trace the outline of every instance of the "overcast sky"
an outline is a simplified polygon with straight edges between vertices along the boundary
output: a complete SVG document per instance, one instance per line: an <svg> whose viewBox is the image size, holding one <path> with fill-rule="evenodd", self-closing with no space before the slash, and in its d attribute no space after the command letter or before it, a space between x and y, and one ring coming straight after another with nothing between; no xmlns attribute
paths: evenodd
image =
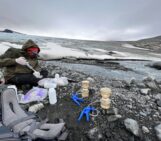
<svg viewBox="0 0 161 141"><path fill-rule="evenodd" d="M135 40L143 38L161 35L161 0L0 0L0 29L8 28L16 31L34 35L41 35L57 37L74 38L78 39L99 40Z"/></svg>

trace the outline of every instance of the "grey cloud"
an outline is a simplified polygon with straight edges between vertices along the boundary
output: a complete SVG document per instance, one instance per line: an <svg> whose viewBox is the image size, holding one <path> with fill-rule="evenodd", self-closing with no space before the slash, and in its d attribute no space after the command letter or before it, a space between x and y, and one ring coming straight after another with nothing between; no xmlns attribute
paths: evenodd
<svg viewBox="0 0 161 141"><path fill-rule="evenodd" d="M160 9L161 1L159 0L136 0L132 1L126 0L100 0L60 0L58 1L50 0L2 0L0 2L0 28L11 28L20 32L25 32L31 34L37 34L48 35L58 37L78 38L83 39L106 40L133 40L145 37L153 36L161 34L161 22L160 18L161 8Z"/></svg>

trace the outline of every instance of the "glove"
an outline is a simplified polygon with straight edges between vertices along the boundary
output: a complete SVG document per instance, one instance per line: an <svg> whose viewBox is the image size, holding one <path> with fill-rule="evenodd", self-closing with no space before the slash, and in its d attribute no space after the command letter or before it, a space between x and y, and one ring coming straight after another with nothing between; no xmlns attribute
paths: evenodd
<svg viewBox="0 0 161 141"><path fill-rule="evenodd" d="M40 73L36 71L34 71L33 75L37 78L42 78L42 74L41 76Z"/></svg>
<svg viewBox="0 0 161 141"><path fill-rule="evenodd" d="M16 63L20 64L21 65L27 65L28 62L27 61L24 57L20 57L16 59L15 58Z"/></svg>

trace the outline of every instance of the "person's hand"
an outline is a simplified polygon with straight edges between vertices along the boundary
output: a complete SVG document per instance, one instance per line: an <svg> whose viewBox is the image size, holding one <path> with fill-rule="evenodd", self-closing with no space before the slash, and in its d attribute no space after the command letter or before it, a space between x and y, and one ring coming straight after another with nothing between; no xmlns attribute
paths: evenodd
<svg viewBox="0 0 161 141"><path fill-rule="evenodd" d="M16 63L20 64L21 65L27 65L28 64L27 60L23 57L18 57L20 58L15 59Z"/></svg>
<svg viewBox="0 0 161 141"><path fill-rule="evenodd" d="M34 71L33 75L37 78L42 78L42 74L41 76L40 72Z"/></svg>

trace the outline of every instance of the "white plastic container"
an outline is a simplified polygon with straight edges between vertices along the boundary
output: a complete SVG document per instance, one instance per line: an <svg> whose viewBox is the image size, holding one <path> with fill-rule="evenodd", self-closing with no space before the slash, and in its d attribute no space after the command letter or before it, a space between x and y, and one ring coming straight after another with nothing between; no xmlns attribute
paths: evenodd
<svg viewBox="0 0 161 141"><path fill-rule="evenodd" d="M49 81L48 83L47 80L44 84L44 88L48 88L46 89L51 88L56 88L57 84Z"/></svg>
<svg viewBox="0 0 161 141"><path fill-rule="evenodd" d="M68 84L68 80L67 77L60 77L59 74L55 74L54 82L59 86L64 86Z"/></svg>
<svg viewBox="0 0 161 141"><path fill-rule="evenodd" d="M56 103L57 101L56 90L53 88L49 88L48 94L49 96L49 103L52 105Z"/></svg>

